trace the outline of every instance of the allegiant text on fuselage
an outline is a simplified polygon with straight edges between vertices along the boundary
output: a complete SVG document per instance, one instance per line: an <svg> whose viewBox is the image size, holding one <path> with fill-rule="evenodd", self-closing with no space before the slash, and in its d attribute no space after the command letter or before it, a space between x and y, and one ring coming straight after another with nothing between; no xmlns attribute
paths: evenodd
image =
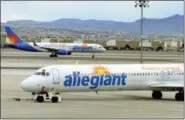
<svg viewBox="0 0 185 120"><path fill-rule="evenodd" d="M66 87L71 87L76 86L74 87L81 86L89 86L90 89L95 89L99 87L97 86L122 86L126 85L126 82L125 81L127 77L124 73L118 74L109 74L105 75L107 74L97 75L82 75L78 70L77 72L73 72L72 75L67 75L65 76L64 85Z"/></svg>

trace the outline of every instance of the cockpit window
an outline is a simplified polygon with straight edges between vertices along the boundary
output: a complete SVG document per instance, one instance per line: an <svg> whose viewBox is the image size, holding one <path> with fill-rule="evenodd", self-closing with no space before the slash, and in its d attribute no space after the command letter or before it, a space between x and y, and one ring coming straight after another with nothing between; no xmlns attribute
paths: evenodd
<svg viewBox="0 0 185 120"><path fill-rule="evenodd" d="M46 76L49 76L49 74L50 73L46 72Z"/></svg>
<svg viewBox="0 0 185 120"><path fill-rule="evenodd" d="M47 73L44 69L42 72L38 72L34 73L34 75L43 76L49 76L50 75L48 71Z"/></svg>
<svg viewBox="0 0 185 120"><path fill-rule="evenodd" d="M35 72L34 75L41 75L41 72Z"/></svg>

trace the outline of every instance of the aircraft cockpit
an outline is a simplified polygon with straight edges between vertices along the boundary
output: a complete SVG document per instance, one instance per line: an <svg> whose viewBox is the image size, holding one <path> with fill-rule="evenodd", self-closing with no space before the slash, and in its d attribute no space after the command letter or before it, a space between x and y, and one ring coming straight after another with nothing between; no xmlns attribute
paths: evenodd
<svg viewBox="0 0 185 120"><path fill-rule="evenodd" d="M41 76L49 76L50 74L50 73L45 71L45 69L41 70L43 71L38 71L34 73L34 75Z"/></svg>
<svg viewBox="0 0 185 120"><path fill-rule="evenodd" d="M104 47L101 46L99 46L97 47L102 49Z"/></svg>

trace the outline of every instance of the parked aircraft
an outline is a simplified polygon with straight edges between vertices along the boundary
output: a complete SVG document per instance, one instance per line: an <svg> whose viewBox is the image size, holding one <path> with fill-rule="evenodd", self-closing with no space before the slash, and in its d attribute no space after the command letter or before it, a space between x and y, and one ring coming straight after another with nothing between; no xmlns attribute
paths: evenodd
<svg viewBox="0 0 185 120"><path fill-rule="evenodd" d="M175 96L175 100L184 100L184 64L132 64L128 65L118 64L104 64L102 65L90 64L87 65L56 65L46 66L37 70L34 74L27 78L20 84L21 88L25 91L30 92L34 95L34 100L39 102L43 102L47 100L54 102L60 102L61 100L60 93L67 92L85 92L96 91L94 92L103 91L124 91L128 90L135 91L149 90L153 91L152 95L153 99L162 99L162 91L178 91Z"/></svg>

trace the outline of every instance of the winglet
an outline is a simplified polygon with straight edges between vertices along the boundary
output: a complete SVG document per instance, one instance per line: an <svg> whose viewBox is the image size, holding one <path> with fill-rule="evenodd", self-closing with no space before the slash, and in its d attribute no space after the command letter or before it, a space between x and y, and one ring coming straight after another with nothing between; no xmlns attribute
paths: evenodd
<svg viewBox="0 0 185 120"><path fill-rule="evenodd" d="M32 41L34 45L34 46L38 46L35 41L32 40Z"/></svg>

